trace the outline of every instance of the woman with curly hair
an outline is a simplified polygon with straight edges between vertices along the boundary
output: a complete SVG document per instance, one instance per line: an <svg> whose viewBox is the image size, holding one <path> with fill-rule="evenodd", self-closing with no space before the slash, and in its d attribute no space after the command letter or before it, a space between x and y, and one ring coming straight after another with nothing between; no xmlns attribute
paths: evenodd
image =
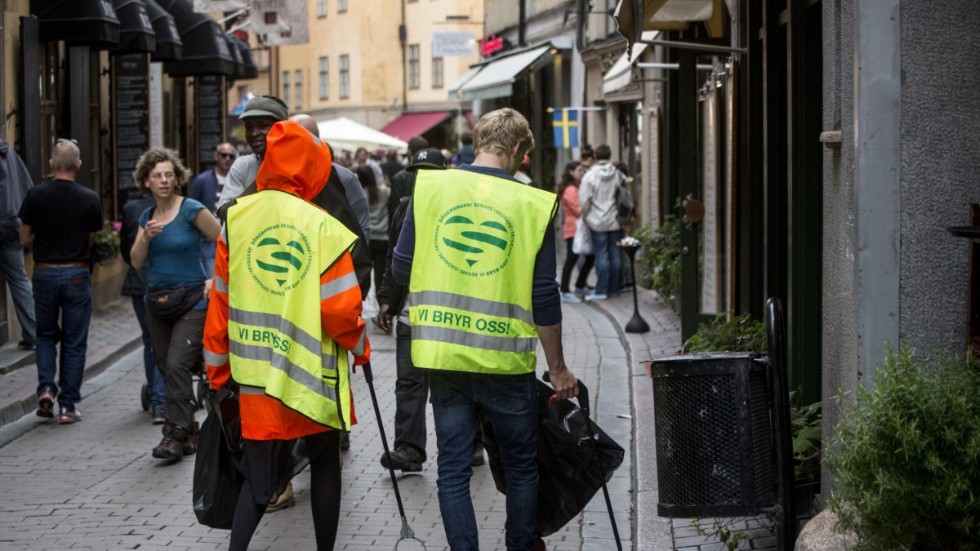
<svg viewBox="0 0 980 551"><path fill-rule="evenodd" d="M156 364L165 381L163 440L152 452L154 457L176 462L185 455L196 452L197 424L194 420L192 373L200 366L202 355L202 340L207 308L207 297L210 282L202 262L201 237L214 242L220 231L220 224L201 202L180 195L180 191L187 183L191 175L182 163L177 152L167 148L152 148L140 157L133 175L138 187L152 196L155 205L141 213L138 232L130 254L132 266L137 269L147 266L147 317Z"/></svg>

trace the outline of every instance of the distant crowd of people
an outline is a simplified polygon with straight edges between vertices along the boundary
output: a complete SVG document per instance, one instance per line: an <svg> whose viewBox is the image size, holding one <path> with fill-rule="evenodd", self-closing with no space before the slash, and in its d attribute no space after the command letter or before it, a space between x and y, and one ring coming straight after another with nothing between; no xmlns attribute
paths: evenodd
<svg viewBox="0 0 980 551"><path fill-rule="evenodd" d="M370 361L371 347L365 317L396 341L394 443L380 464L406 472L420 471L427 459L426 403L432 404L437 442L439 504L451 548L477 549L478 540L469 482L473 467L484 464L483 427L494 430L507 480L507 549L545 550L534 523L538 484L536 459L538 417L535 349L541 342L554 391L560 399L577 395L577 379L564 360L561 333L561 303L604 299L620 292L621 260L616 246L628 221L623 216L625 173L610 162L610 147L583 148L581 160L566 164L555 194L532 185L529 156L535 141L525 116L506 107L483 115L456 153L432 148L421 136L409 139L407 165L395 153L337 152L319 138L316 120L305 114L288 115L286 104L271 95L251 98L241 116L250 153L242 156L229 142L216 146L213 167L193 177L175 150L154 147L138 158L132 178L143 195L125 204L120 234L123 259L130 265L121 294L130 298L143 335L146 400L153 424L162 425L162 437L151 456L173 463L197 451L195 375L215 390L233 386L239 393L245 481L236 505L229 548L246 549L263 514L295 503L290 478L307 463L311 467L311 500L318 549L333 549L342 496L340 451L350 446L349 433L355 423L350 368ZM0 141L0 159L11 182L0 196L0 257L23 330L22 349L38 349L38 415L62 423L77 423L92 298L90 273L92 237L104 225L98 196L73 180L81 165L79 148L71 140L58 140L51 153L52 182L33 187L20 160ZM21 245L34 247L33 293L24 269ZM566 250L559 285L555 233L559 221ZM579 233L588 233L593 248L585 253L576 243ZM302 464L291 457L298 441L306 443ZM595 288L587 285L594 265L597 277ZM376 301L376 316L363 314Z"/></svg>

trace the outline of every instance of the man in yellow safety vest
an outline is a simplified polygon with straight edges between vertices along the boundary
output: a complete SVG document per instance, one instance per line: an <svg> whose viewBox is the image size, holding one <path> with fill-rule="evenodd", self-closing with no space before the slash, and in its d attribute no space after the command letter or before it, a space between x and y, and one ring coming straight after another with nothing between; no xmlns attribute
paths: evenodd
<svg viewBox="0 0 980 551"><path fill-rule="evenodd" d="M536 348L539 338L547 360L551 383L559 399L577 396L577 379L564 361L561 337L561 307L557 281L553 224L557 202L554 194L527 186L512 178L525 154L533 148L534 140L526 119L514 109L504 108L483 115L474 129L475 162L458 169L418 173L413 198L393 255L392 272L397 282L409 286L409 316L412 329L412 360L416 367L428 370L438 448L438 494L447 540L454 551L478 549L478 532L470 494L471 456L480 414L491 424L500 446L507 482L506 548L511 551L545 549L534 527L538 488L537 453L538 400L535 376Z"/></svg>

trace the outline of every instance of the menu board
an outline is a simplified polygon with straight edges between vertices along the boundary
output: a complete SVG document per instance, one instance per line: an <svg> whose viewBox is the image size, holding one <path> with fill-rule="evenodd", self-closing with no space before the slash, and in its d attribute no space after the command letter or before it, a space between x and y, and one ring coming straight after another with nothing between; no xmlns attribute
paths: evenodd
<svg viewBox="0 0 980 551"><path fill-rule="evenodd" d="M199 153L200 164L199 171L204 171L213 167L215 163L215 151L218 145L224 141L223 123L224 119L224 97L223 80L220 75L206 75L197 77L197 118Z"/></svg>
<svg viewBox="0 0 980 551"><path fill-rule="evenodd" d="M139 53L113 56L114 72L113 104L115 169L118 194L120 204L124 203L129 196L136 195L136 186L132 174L139 158L149 147L149 63L147 54Z"/></svg>

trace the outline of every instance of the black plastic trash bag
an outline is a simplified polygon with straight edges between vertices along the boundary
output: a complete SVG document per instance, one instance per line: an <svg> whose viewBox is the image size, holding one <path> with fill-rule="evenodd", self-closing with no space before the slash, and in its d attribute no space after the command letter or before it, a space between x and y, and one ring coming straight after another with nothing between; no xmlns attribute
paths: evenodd
<svg viewBox="0 0 980 551"><path fill-rule="evenodd" d="M212 401L212 407L200 430L194 470L192 495L194 512L200 523L213 528L231 529L235 509L244 479L241 468L242 446L237 394L223 388L214 396L208 398Z"/></svg>
<svg viewBox="0 0 980 551"><path fill-rule="evenodd" d="M569 399L553 400L554 390L539 379L538 388L540 420L538 439L538 456L539 486L536 525L542 536L547 536L559 530L582 511L596 493L622 463L625 450L605 433ZM506 494L506 484L504 468L492 426L483 419L483 439L495 485L499 491ZM580 381L578 401L588 412L588 395L586 387ZM591 425L595 446L591 445L586 421ZM600 468L605 477L600 476Z"/></svg>

